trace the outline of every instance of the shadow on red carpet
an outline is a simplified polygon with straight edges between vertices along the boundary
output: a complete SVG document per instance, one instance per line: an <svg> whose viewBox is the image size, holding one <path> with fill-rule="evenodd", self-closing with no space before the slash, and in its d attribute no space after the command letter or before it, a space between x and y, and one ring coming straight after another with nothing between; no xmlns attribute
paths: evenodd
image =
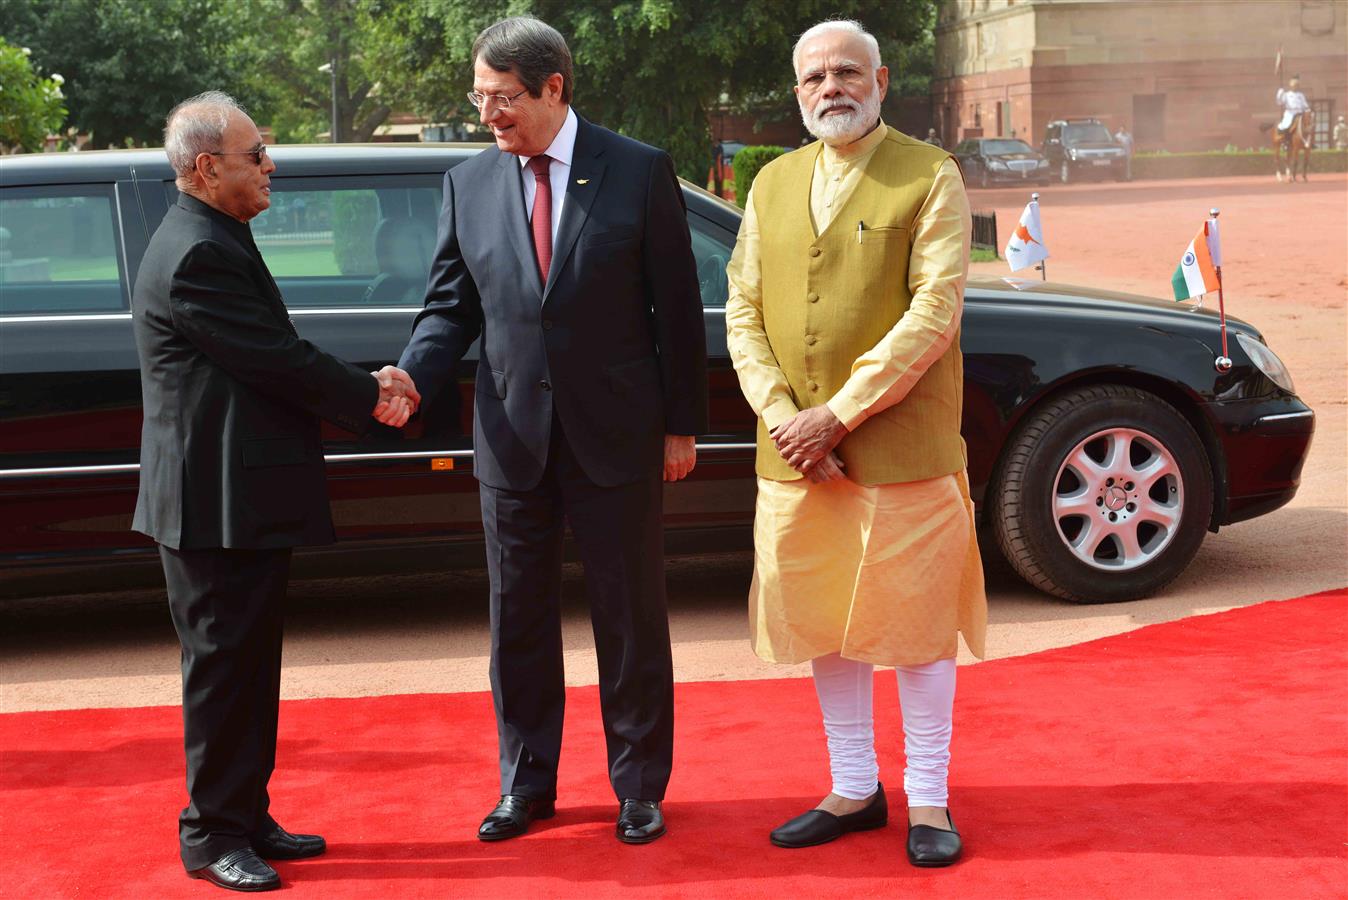
<svg viewBox="0 0 1348 900"><path fill-rule="evenodd" d="M786 851L767 843L769 829L815 803L827 784L827 763L812 685L804 680L680 684L675 775L665 807L671 833L651 846L622 846L611 834L617 806L607 785L596 689L570 690L558 814L521 839L485 845L474 838L477 823L495 801L495 728L488 694L456 694L285 702L272 811L288 828L325 832L330 852L319 859L277 864L289 891L312 897L607 897L616 895L726 897L896 896L920 890L985 897L1344 897L1348 876L1344 829L1348 807L1348 590L1153 626L1091 643L960 669L950 807L966 841L966 860L948 870L915 870L903 858L901 731L893 672L877 672L877 738L895 819L888 827L808 850ZM176 811L184 802L179 710L152 708L16 714L1 717L4 863L0 894L18 897L224 897L216 888L184 878L176 856Z"/></svg>

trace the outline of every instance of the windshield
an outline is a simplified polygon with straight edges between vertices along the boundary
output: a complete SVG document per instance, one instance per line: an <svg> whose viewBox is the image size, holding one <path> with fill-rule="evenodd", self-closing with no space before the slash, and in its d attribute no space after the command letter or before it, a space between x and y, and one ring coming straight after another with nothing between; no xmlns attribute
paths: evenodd
<svg viewBox="0 0 1348 900"><path fill-rule="evenodd" d="M1084 142L1113 143L1113 139L1109 131L1103 124L1092 123L1090 124L1069 124L1065 126L1063 138L1065 142L1079 143Z"/></svg>
<svg viewBox="0 0 1348 900"><path fill-rule="evenodd" d="M1029 145L1019 140L990 140L983 143L984 152L989 155L1002 155L1033 152Z"/></svg>

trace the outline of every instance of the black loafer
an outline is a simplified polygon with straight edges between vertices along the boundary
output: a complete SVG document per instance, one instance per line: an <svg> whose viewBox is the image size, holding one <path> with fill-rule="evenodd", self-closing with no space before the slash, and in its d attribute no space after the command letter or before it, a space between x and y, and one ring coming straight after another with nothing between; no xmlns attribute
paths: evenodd
<svg viewBox="0 0 1348 900"><path fill-rule="evenodd" d="M555 814L555 801L516 795L504 795L493 810L481 823L478 833L479 839L485 841L503 840L524 834L532 821L552 818Z"/></svg>
<svg viewBox="0 0 1348 900"><path fill-rule="evenodd" d="M962 842L947 809L947 817L951 827L947 830L925 825L909 825L907 841L907 856L912 865L920 867L942 867L951 865L959 859L962 853Z"/></svg>
<svg viewBox="0 0 1348 900"><path fill-rule="evenodd" d="M256 853L265 859L284 860L294 860L318 856L326 851L326 843L323 837L317 835L289 833L278 825L271 831L263 835L252 837L251 842Z"/></svg>
<svg viewBox="0 0 1348 900"><path fill-rule="evenodd" d="M770 837L772 843L777 846L792 849L814 846L830 842L847 833L881 828L887 824L887 802L882 783L868 805L857 812L839 816L820 810L811 810L790 820L771 832Z"/></svg>
<svg viewBox="0 0 1348 900"><path fill-rule="evenodd" d="M652 842L665 834L666 828L659 802L636 799L623 799L616 825L616 836L622 842L632 844L643 844Z"/></svg>
<svg viewBox="0 0 1348 900"><path fill-rule="evenodd" d="M256 892L272 890L280 887L281 881L276 871L257 855L253 847L235 849L223 855L208 866L188 872L189 877L206 880L225 889L246 892Z"/></svg>

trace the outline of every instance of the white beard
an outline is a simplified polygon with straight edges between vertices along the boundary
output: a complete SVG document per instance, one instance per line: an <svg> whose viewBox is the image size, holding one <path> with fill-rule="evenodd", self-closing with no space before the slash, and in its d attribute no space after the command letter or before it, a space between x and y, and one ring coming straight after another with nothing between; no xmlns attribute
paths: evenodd
<svg viewBox="0 0 1348 900"><path fill-rule="evenodd" d="M873 87L866 99L859 104L846 97L836 98L830 101L820 101L813 112L808 111L803 103L799 103L802 121L807 130L814 136L830 146L844 146L861 138L874 127L880 116L881 100L879 90ZM851 111L845 114L823 115L826 111L841 107Z"/></svg>

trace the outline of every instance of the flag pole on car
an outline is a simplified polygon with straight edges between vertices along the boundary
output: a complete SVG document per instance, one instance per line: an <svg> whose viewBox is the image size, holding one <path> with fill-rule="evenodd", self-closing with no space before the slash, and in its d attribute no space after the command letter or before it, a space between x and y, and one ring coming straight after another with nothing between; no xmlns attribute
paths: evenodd
<svg viewBox="0 0 1348 900"><path fill-rule="evenodd" d="M1228 335L1224 304L1224 295L1221 250L1217 219L1221 211L1215 207L1210 209L1208 244L1217 278L1219 302L1220 328L1222 348L1222 354L1215 362L1216 369L1220 372L1228 372L1233 364L1228 351Z"/></svg>
<svg viewBox="0 0 1348 900"><path fill-rule="evenodd" d="M1215 359L1215 366L1219 372L1228 372L1232 366L1228 350L1228 342L1221 272L1221 250L1217 216L1221 213L1217 208L1211 208L1208 218L1188 246L1172 276L1172 288L1175 300L1179 301L1198 296L1201 300L1202 296L1213 291L1218 293L1222 350L1220 356Z"/></svg>

